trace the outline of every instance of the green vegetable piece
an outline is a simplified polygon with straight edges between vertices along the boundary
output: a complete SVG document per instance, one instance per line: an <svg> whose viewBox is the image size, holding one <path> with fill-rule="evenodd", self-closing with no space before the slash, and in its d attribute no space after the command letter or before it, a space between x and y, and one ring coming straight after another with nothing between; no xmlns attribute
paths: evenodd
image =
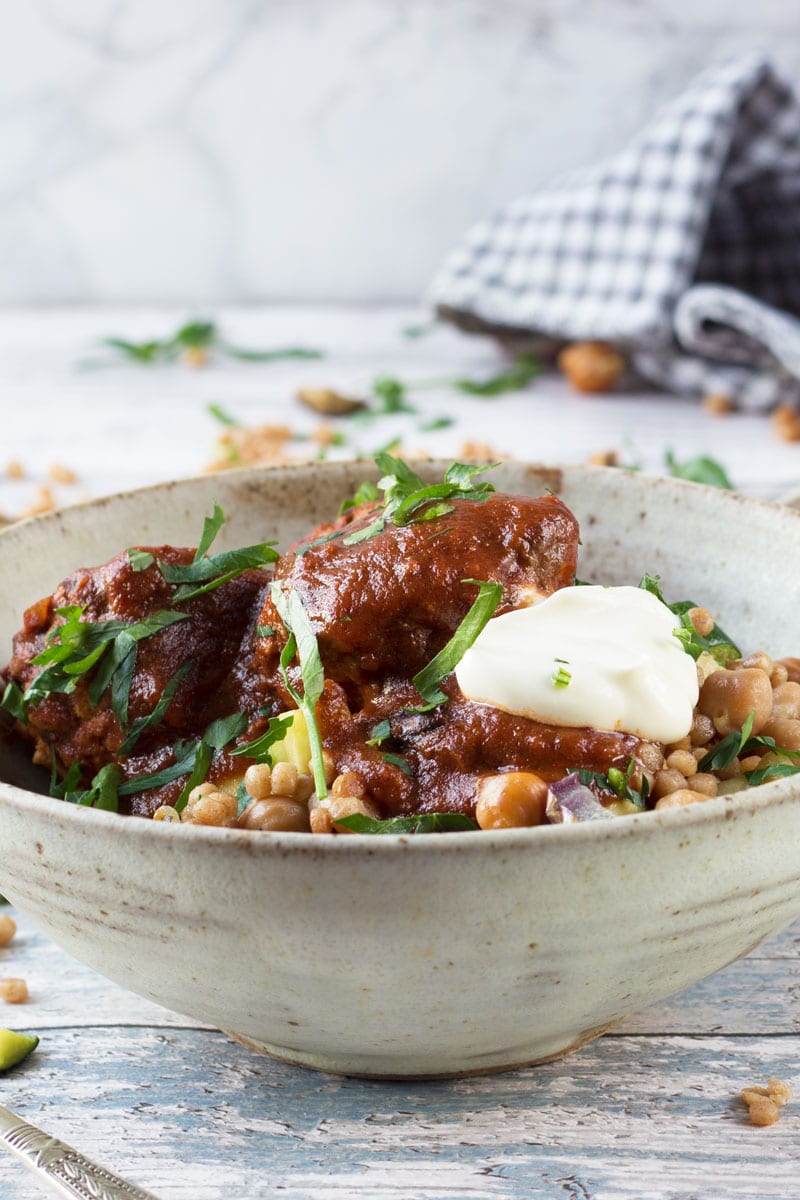
<svg viewBox="0 0 800 1200"><path fill-rule="evenodd" d="M37 1048L40 1039L35 1035L29 1035L16 1032L0 1027L0 1072L9 1070L21 1062Z"/></svg>
<svg viewBox="0 0 800 1200"><path fill-rule="evenodd" d="M304 717L310 752L311 767L318 799L323 799L327 794L321 737L316 719L316 704L322 694L324 686L324 671L319 652L317 639L298 593L293 590L285 595L278 580L271 583L270 596L289 636L281 654L279 664L285 685ZM304 692L300 694L290 681L288 669L296 654L299 660Z"/></svg>
<svg viewBox="0 0 800 1200"><path fill-rule="evenodd" d="M690 610L698 606L693 600L686 600L669 604L665 599L660 589L660 576L646 574L642 576L638 587L652 594L678 617L680 624L673 632L683 646L685 651L696 661L705 650L721 665L742 657L740 649L717 623L706 637L697 633L688 615Z"/></svg>
<svg viewBox="0 0 800 1200"><path fill-rule="evenodd" d="M407 834L467 831L478 830L478 824L463 813L444 813L423 813L408 817L399 817L382 820L373 818L357 813L336 820L336 824L355 833L374 834Z"/></svg>
<svg viewBox="0 0 800 1200"><path fill-rule="evenodd" d="M493 615L502 599L502 585L495 582L466 579L461 582L478 585L479 591L478 596L450 639L440 652L419 672L414 676L412 682L428 706L434 707L446 701L447 697L438 686L447 675L452 672ZM424 711L416 709L411 711Z"/></svg>
<svg viewBox="0 0 800 1200"><path fill-rule="evenodd" d="M665 454L665 464L671 476L727 490L733 490L733 485L723 467L711 457L701 456L679 463L670 449Z"/></svg>

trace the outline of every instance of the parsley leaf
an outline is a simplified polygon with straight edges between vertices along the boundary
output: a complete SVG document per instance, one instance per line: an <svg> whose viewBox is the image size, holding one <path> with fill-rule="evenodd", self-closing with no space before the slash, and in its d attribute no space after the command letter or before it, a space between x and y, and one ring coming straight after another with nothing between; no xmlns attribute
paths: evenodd
<svg viewBox="0 0 800 1200"><path fill-rule="evenodd" d="M405 774L409 776L413 776L413 771L411 765L403 756L392 753L382 752L382 758L388 764L397 767Z"/></svg>
<svg viewBox="0 0 800 1200"><path fill-rule="evenodd" d="M502 599L502 584L468 579L461 582L475 584L479 587L478 596L448 642L428 664L414 676L412 682L428 707L435 707L448 699L438 685L456 667L495 612ZM425 711L419 707L410 711Z"/></svg>
<svg viewBox="0 0 800 1200"><path fill-rule="evenodd" d="M289 635L280 657L280 669L287 690L305 717L311 751L311 765L318 799L323 799L327 794L321 739L316 718L316 705L323 692L324 684L324 673L316 637L299 595L296 591L292 590L286 596L278 580L271 584L271 599ZM299 659L303 689L302 694L290 683L288 668L296 654Z"/></svg>
<svg viewBox="0 0 800 1200"><path fill-rule="evenodd" d="M155 561L154 557L151 553L135 548L130 548L127 552L132 568L135 573L139 573L149 568Z"/></svg>
<svg viewBox="0 0 800 1200"><path fill-rule="evenodd" d="M380 746L382 742L388 740L391 736L391 729L389 719L383 719L372 729L370 738L366 741L366 745L376 746Z"/></svg>
<svg viewBox="0 0 800 1200"><path fill-rule="evenodd" d="M701 759L698 765L698 772L721 770L729 766L741 753L751 734L755 717L755 710L751 710L740 730L735 730L724 737Z"/></svg>
<svg viewBox="0 0 800 1200"><path fill-rule="evenodd" d="M232 757L246 757L253 758L259 762L265 762L272 765L272 761L269 751L273 745L284 740L292 723L292 716L271 718L266 731L255 739L238 747L230 752Z"/></svg>
<svg viewBox="0 0 800 1200"><path fill-rule="evenodd" d="M457 379L452 382L452 386L457 390L467 394L486 398L524 389L540 374L542 369L540 360L534 355L527 353L520 353L515 356L511 367L495 376L483 380Z"/></svg>
<svg viewBox="0 0 800 1200"><path fill-rule="evenodd" d="M671 476L727 490L733 490L733 485L723 467L711 457L701 456L679 463L670 449L665 453L665 464Z"/></svg>
<svg viewBox="0 0 800 1200"><path fill-rule="evenodd" d="M675 614L680 622L674 633L681 642L686 652L696 660L706 650L721 666L741 656L741 651L720 626L716 624L708 635L704 636L697 633L688 615L690 610L698 606L690 599L669 604L662 595L660 588L660 576L645 574L639 583L638 587L651 593Z"/></svg>
<svg viewBox="0 0 800 1200"><path fill-rule="evenodd" d="M639 808L645 808L650 789L647 777L643 775L640 790L633 788L630 781L635 767L635 759L632 755L625 771L611 766L606 774L587 770L578 770L574 772L582 784L616 796L618 800L630 802Z"/></svg>
<svg viewBox="0 0 800 1200"><path fill-rule="evenodd" d="M151 339L138 342L116 336L101 338L101 345L116 352L125 361L142 365L174 362L184 351L215 350L231 358L249 362L271 362L275 361L320 359L324 356L322 351L308 347L284 347L260 350L236 346L222 338L215 323L207 320L192 320L179 327L173 335L160 339Z"/></svg>
<svg viewBox="0 0 800 1200"><path fill-rule="evenodd" d="M170 679L166 685L157 703L149 715L135 719L132 723L127 736L117 752L120 758L130 754L137 741L145 730L160 723L164 717L182 681L196 665L195 660L186 660Z"/></svg>
<svg viewBox="0 0 800 1200"><path fill-rule="evenodd" d="M423 813L408 817L398 817L382 820L373 818L357 813L336 820L336 824L355 833L374 834L404 834L467 831L478 830L478 824L469 817L460 813Z"/></svg>
<svg viewBox="0 0 800 1200"><path fill-rule="evenodd" d="M205 780L212 760L214 750L223 750L228 744L242 733L247 726L246 713L238 712L210 723L201 739L178 741L173 748L175 762L156 772L127 779L118 788L119 795L126 796L158 788L185 776L189 776L174 806L180 813L186 805L190 791Z"/></svg>
<svg viewBox="0 0 800 1200"><path fill-rule="evenodd" d="M225 522L225 514L219 505L215 503L212 515L205 518L202 533L193 561L188 564L171 564L159 559L158 566L163 579L176 588L172 603L180 604L216 589L251 568L261 568L276 561L279 556L272 543L263 543L224 552L211 556L207 553Z"/></svg>

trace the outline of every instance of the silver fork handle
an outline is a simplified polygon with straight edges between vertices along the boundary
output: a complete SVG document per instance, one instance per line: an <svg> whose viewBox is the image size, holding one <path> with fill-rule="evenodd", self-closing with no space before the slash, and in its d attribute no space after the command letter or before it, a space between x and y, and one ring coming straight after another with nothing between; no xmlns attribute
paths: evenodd
<svg viewBox="0 0 800 1200"><path fill-rule="evenodd" d="M71 1147L30 1124L6 1108L0 1106L0 1145L4 1145L16 1155L38 1176L59 1194L72 1200L158 1200L153 1194L127 1182L105 1168L94 1163Z"/></svg>

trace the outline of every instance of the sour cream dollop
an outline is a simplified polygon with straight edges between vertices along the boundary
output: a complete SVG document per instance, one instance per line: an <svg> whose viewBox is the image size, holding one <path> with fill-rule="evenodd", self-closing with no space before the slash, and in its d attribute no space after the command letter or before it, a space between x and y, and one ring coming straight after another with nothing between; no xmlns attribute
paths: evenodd
<svg viewBox="0 0 800 1200"><path fill-rule="evenodd" d="M674 634L679 619L652 594L636 587L577 586L559 590L536 605L509 612L490 620L456 668L458 685L466 698L544 723L625 732L650 740L671 744L689 733L699 689L695 664Z"/></svg>

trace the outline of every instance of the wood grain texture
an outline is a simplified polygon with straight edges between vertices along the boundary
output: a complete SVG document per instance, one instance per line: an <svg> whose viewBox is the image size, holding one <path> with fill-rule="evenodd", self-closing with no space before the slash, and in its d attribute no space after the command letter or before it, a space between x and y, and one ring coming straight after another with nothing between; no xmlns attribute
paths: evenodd
<svg viewBox="0 0 800 1200"><path fill-rule="evenodd" d="M512 1200L691 1200L796 1200L800 1105L788 1107L774 1128L752 1128L737 1097L741 1087L778 1075L800 1091L800 966L795 952L800 924L718 975L631 1018L615 1032L563 1061L528 1070L458 1081L390 1083L346 1079L300 1070L251 1053L216 1031L200 1028L118 988L71 960L18 916L19 937L0 953L0 974L23 974L32 988L31 1003L0 1014L17 1028L33 1027L43 1036L39 1052L0 1081L0 1102L165 1200L264 1200L279 1195L304 1200ZM12 1159L0 1159L1 1200L37 1200L42 1190Z"/></svg>
<svg viewBox="0 0 800 1200"><path fill-rule="evenodd" d="M751 1127L736 1097L740 1087L771 1074L791 1079L796 1071L800 1037L737 1038L606 1037L565 1062L493 1077L443 1083L385 1084L327 1077L259 1058L211 1030L64 1029L44 1043L40 1059L3 1080L5 1098L26 1117L165 1199L267 1198L276 1194L320 1200L346 1195L373 1198L572 1196L585 1199L686 1197L796 1200L799 1117L789 1107L779 1125L767 1130ZM37 1193L10 1163L0 1162L1 1195L14 1200L33 1200Z"/></svg>

